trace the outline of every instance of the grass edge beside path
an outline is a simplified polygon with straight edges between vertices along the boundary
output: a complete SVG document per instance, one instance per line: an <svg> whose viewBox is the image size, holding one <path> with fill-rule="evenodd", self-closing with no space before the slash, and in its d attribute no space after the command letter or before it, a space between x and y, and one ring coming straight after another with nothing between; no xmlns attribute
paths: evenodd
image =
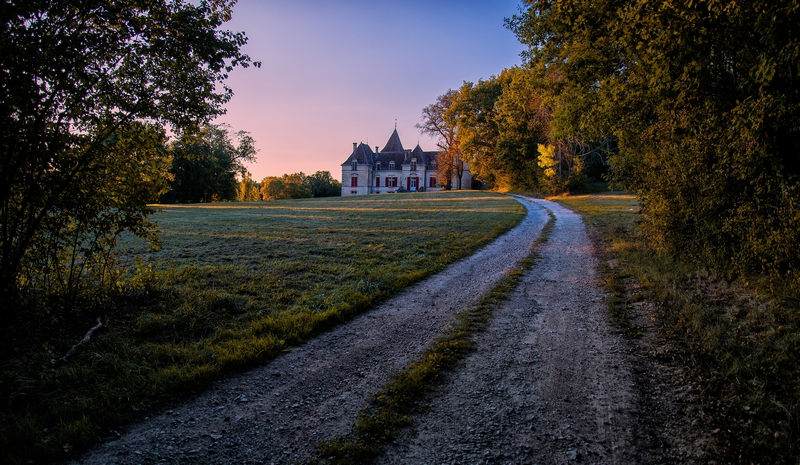
<svg viewBox="0 0 800 465"><path fill-rule="evenodd" d="M369 463L382 454L385 445L394 439L399 429L411 426L410 415L423 408L423 400L444 381L443 373L453 369L458 362L474 349L474 336L485 330L494 311L507 299L509 294L517 287L525 272L533 267L539 259L538 249L546 241L556 221L554 214L548 210L550 219L544 226L529 255L514 267L472 307L456 315L452 323L421 356L391 378L372 398L370 403L360 414L351 434L347 437L326 440L318 446L320 453L319 463L343 465Z"/></svg>
<svg viewBox="0 0 800 465"><path fill-rule="evenodd" d="M164 241L161 250L129 249L149 259L131 261L130 275L124 274L120 292L94 306L78 307L76 311L56 313L47 308L31 319L48 325L32 325L37 331L28 352L5 351L6 361L0 364L0 397L5 398L0 414L0 463L41 463L73 459L100 439L116 437L118 427L202 391L220 376L262 364L290 346L299 344L369 309L374 304L475 251L518 224L526 215L519 203L498 194L467 192L360 196L344 199L317 199L171 206L158 215ZM66 362L58 359L93 325L100 314L104 326Z"/></svg>
<svg viewBox="0 0 800 465"><path fill-rule="evenodd" d="M631 194L605 194L551 198L582 215L600 254L602 276L611 296L608 302L612 321L622 333L637 339L645 331L656 332L649 356L684 368L688 379L672 380L697 392L700 405L689 407L698 428L702 427L713 433L702 461L717 460L734 463L800 463L800 301L796 295L773 291L781 288L779 283L764 283L769 278L753 277L748 283L743 280L727 282L693 264L674 256L661 256L652 252L636 227L638 205ZM646 328L639 323L643 306L654 308L654 324Z"/></svg>

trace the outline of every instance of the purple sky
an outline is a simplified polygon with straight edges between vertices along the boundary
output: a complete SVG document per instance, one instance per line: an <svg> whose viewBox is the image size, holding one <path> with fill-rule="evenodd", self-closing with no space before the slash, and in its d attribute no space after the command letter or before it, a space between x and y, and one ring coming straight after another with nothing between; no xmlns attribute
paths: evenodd
<svg viewBox="0 0 800 465"><path fill-rule="evenodd" d="M397 129L405 148L413 148L418 140L424 150L435 150L435 143L426 136L420 136L414 125L420 122L421 110L450 88L457 88L465 81L475 81L498 74L502 69L519 64L522 46L503 25L504 18L516 13L520 0L457 1L453 0L240 0L226 29L246 32L249 42L243 51L262 63L262 68L234 69L227 83L236 93L227 106L228 112L216 121L229 123L233 129L249 131L257 142L258 161L248 167L257 182L266 176L302 171L308 174L325 169L340 180L342 163L352 151L352 142L363 142L383 147L397 122Z"/></svg>

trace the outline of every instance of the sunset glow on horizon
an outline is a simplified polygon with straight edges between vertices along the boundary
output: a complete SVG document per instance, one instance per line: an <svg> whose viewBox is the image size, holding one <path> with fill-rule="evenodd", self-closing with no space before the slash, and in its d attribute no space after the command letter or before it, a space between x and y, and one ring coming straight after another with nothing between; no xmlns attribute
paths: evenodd
<svg viewBox="0 0 800 465"><path fill-rule="evenodd" d="M521 2L517 0L486 1L415 0L384 2L361 0L322 1L318 0L293 1L289 0L266 1L242 0L234 7L233 19L222 27L236 32L244 31L250 40L243 51L262 63L261 68L235 69L226 83L235 92L226 113L215 121L251 133L259 150L257 163L247 165L255 181L267 176L302 171L308 174L324 169L341 181L341 163L351 154L353 141L383 147L395 126L405 148L412 148L419 142L423 150L436 150L435 142L426 136L421 136L414 125L420 122L422 109L450 88L457 88L464 82L485 79L521 62L519 54L524 48L503 24L504 19L516 13Z"/></svg>

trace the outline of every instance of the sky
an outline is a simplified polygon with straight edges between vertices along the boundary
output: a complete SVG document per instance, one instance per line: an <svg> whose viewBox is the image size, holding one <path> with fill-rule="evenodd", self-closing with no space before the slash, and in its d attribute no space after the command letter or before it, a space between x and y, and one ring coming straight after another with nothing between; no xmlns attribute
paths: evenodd
<svg viewBox="0 0 800 465"><path fill-rule="evenodd" d="M412 148L419 142L423 150L436 150L435 141L414 128L421 120L421 110L450 88L459 88L464 81L474 82L499 74L502 69L520 64L523 47L504 25L504 19L518 12L519 0L240 0L234 8L232 20L224 25L224 29L245 32L249 39L242 51L263 64L260 68L234 69L226 82L235 94L226 107L227 113L214 122L230 124L234 131L247 130L256 142L257 162L246 165L257 182L267 176L302 171L308 175L324 169L341 181L341 165L351 153L353 141L383 147L396 127L404 147Z"/></svg>

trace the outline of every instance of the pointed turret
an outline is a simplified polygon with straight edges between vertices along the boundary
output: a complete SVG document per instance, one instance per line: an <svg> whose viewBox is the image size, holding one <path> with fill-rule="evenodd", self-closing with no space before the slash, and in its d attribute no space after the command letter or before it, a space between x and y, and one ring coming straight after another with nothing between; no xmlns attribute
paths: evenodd
<svg viewBox="0 0 800 465"><path fill-rule="evenodd" d="M412 151L409 156L416 159L418 164L427 165L428 163L428 158L425 153L421 148L419 144Z"/></svg>
<svg viewBox="0 0 800 465"><path fill-rule="evenodd" d="M403 152L404 149L398 135L396 128L395 129L387 142L381 152Z"/></svg>

